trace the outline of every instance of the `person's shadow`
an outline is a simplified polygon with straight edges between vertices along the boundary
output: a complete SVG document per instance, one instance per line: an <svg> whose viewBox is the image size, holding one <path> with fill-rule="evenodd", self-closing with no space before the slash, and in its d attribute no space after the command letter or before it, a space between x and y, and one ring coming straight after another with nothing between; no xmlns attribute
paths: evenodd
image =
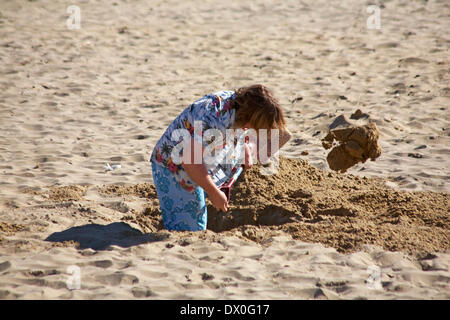
<svg viewBox="0 0 450 320"><path fill-rule="evenodd" d="M90 224L70 228L60 232L56 232L50 235L44 240L54 242L74 241L79 243L79 249L85 249L90 248L96 250L104 250L113 245L119 246L124 248L138 245L146 243L164 240L168 238L170 234L164 233L153 233L145 234L138 230L123 222L117 222L106 225Z"/></svg>

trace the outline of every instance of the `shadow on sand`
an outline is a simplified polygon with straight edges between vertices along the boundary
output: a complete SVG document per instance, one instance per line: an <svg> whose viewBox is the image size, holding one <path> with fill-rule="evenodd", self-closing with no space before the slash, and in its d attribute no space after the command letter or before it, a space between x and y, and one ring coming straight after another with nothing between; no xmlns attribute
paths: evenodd
<svg viewBox="0 0 450 320"><path fill-rule="evenodd" d="M96 250L104 250L113 245L119 246L125 248L151 242L166 240L170 235L166 233L153 233L145 234L123 222L116 222L107 225L89 224L71 228L60 232L56 232L52 234L45 239L47 241L54 242L75 241L79 243L79 249L85 249L90 248Z"/></svg>

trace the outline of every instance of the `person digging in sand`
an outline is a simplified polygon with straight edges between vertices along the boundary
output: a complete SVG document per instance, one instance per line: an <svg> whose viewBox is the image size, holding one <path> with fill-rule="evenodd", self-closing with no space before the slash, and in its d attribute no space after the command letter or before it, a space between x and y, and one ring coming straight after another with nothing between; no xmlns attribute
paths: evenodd
<svg viewBox="0 0 450 320"><path fill-rule="evenodd" d="M267 157L274 155L292 136L287 129L283 111L278 101L270 90L263 85L257 84L246 87L242 87L234 91L224 90L205 95L193 103L174 119L154 147L150 160L152 167L152 172L165 228L169 230L188 231L206 230L207 221L207 207L205 201L205 191L214 208L226 212L228 208L227 196L218 188L230 179L238 167L250 168L257 153L255 160L261 160L259 149L261 145L259 132L263 130L278 132L278 143L271 143L272 134L267 134ZM252 150L249 145L248 132L252 128L257 132L258 146ZM234 133L230 140L230 132Z"/></svg>

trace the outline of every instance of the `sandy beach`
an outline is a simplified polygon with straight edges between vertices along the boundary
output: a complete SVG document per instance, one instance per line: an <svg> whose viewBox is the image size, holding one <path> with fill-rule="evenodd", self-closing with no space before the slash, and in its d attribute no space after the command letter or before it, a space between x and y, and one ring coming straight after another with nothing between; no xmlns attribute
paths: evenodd
<svg viewBox="0 0 450 320"><path fill-rule="evenodd" d="M268 1L128 1L75 1L80 14L79 27L74 29L68 2L44 0L0 2L0 299L450 299L450 60L450 4L444 0L416 1ZM208 230L199 232L169 232L163 228L149 160L153 147L172 120L193 101L208 93L232 89L260 82L272 89L284 108L293 137L280 152L280 167L276 175L262 176L257 165L243 174L233 189L229 213L223 214L208 206ZM344 173L330 170L323 141L331 129L340 124L362 125L376 123L381 153L375 160L356 164ZM375 4L380 11L379 29L369 27L368 5ZM106 164L121 166L105 171Z"/></svg>

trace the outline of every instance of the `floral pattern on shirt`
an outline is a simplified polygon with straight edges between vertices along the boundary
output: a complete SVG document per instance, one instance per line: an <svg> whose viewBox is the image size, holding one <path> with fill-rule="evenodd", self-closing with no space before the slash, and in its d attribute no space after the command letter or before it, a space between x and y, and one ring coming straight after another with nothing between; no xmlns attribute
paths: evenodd
<svg viewBox="0 0 450 320"><path fill-rule="evenodd" d="M231 129L235 120L235 111L232 107L231 103L235 95L234 91L224 91L208 94L197 100L185 109L169 126L155 146L150 160L157 164L169 169L183 189L189 192L193 191L196 185L185 171L181 164L175 164L171 156L173 148L182 141L182 137L177 141L172 140L172 133L177 129L186 129L194 140L199 141L205 148L213 143L215 139L203 139L204 132L209 129L216 129L220 131L222 135L224 143L220 145L214 145L210 146L211 150L215 152L214 163L210 164L206 166L216 185L218 186L228 180L232 175L233 169L242 158L241 154L243 150L243 140L239 137L235 137L233 146L227 145L225 138L227 129ZM201 121L202 127L200 134L194 131L194 121Z"/></svg>

